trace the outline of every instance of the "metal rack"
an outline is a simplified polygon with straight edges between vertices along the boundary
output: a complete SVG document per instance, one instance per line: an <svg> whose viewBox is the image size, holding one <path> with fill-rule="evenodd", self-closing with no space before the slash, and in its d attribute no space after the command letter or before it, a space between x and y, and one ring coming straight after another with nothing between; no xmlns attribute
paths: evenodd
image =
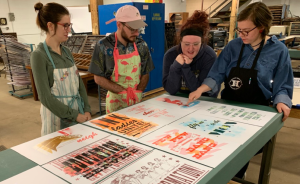
<svg viewBox="0 0 300 184"><path fill-rule="evenodd" d="M30 47L21 43L18 42L15 37L4 35L0 35L0 43L1 47L0 52L2 59L3 57L5 67L7 68L6 71L6 79L9 81L8 84L11 85L11 91L8 92L12 95L15 96L22 98L26 96L32 95L31 85L29 72L26 70L25 65L29 65L30 61Z"/></svg>
<svg viewBox="0 0 300 184"><path fill-rule="evenodd" d="M69 48L69 50L73 53L84 54L88 54L92 55L92 53L97 42L101 39L105 37L104 35L73 35L69 37L67 41L61 44Z"/></svg>

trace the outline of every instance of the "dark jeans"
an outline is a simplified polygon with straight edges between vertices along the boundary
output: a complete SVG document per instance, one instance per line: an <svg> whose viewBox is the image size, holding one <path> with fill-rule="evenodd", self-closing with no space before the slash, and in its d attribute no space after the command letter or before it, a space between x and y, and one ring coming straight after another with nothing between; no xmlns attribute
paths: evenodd
<svg viewBox="0 0 300 184"><path fill-rule="evenodd" d="M234 176L241 179L242 179L244 175L245 174L249 164L249 162L247 162L243 168ZM264 147L260 149L254 156L263 152L263 149Z"/></svg>

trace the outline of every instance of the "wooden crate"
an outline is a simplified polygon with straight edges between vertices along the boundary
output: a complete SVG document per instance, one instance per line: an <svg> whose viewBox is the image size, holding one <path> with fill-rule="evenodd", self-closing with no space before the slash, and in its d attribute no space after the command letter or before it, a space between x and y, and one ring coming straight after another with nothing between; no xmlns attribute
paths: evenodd
<svg viewBox="0 0 300 184"><path fill-rule="evenodd" d="M74 57L75 63L78 69L84 70L88 70L88 68L89 68L92 57L92 55L86 54L84 54L72 53L73 57Z"/></svg>
<svg viewBox="0 0 300 184"><path fill-rule="evenodd" d="M275 5L277 6L268 6L268 7L272 14L273 18L272 25L281 25L282 23L283 13L283 9L284 11L285 6L279 5Z"/></svg>

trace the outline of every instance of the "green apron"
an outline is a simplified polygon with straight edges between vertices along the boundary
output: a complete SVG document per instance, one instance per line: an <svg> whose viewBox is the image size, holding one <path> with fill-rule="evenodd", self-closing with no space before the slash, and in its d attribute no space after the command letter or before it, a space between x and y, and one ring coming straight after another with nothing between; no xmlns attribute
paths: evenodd
<svg viewBox="0 0 300 184"><path fill-rule="evenodd" d="M116 111L134 104L140 102L142 98L142 91L136 90L139 83L140 83L141 71L141 60L135 43L133 43L135 51L129 54L120 55L117 46L117 36L115 32L115 45L113 53L115 65L114 70L111 77L111 81L115 82L126 89L126 90L119 93L118 94L108 91L106 99L106 112L109 113Z"/></svg>

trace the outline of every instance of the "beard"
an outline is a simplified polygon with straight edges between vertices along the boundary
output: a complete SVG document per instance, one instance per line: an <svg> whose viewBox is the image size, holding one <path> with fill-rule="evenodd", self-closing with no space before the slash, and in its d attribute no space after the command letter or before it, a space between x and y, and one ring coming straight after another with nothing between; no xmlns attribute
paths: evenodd
<svg viewBox="0 0 300 184"><path fill-rule="evenodd" d="M128 37L123 29L121 31L121 35L124 40L129 43L132 43L136 41L136 36Z"/></svg>

